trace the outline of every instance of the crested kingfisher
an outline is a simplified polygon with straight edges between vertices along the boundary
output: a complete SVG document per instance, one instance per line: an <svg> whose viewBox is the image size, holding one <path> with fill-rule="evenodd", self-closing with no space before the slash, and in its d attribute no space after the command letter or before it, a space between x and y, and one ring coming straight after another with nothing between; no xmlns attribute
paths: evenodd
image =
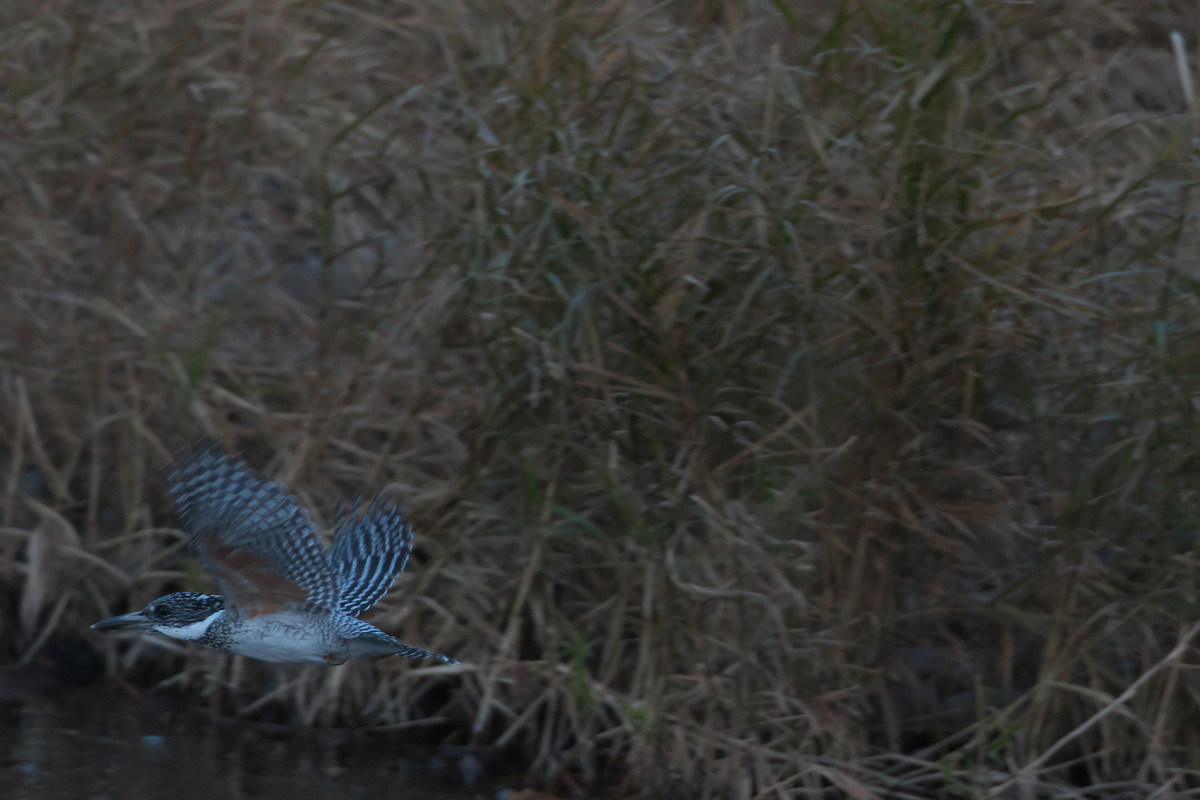
<svg viewBox="0 0 1200 800"><path fill-rule="evenodd" d="M139 611L99 621L91 627L107 631L135 631L198 643L219 650L270 662L340 664L347 660L379 655L430 658L457 665L457 660L403 643L356 617L379 601L411 554L413 533L401 507L375 499L361 516L355 511L339 514L331 547L325 550L307 510L281 486L260 476L214 441L206 441L180 451L167 469L167 485L196 556L220 587L221 595L181 592L161 596Z"/></svg>

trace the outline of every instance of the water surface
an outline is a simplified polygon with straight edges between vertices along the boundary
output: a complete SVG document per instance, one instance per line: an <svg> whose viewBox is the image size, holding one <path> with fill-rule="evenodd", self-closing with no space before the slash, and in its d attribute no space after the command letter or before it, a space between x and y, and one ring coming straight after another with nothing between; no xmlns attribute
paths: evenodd
<svg viewBox="0 0 1200 800"><path fill-rule="evenodd" d="M96 688L63 692L49 698L0 705L0 796L10 800L195 800L258 798L266 800L314 800L332 797L399 800L463 800L471 795L465 790L436 785L425 768L429 755L382 738L285 728L267 729L247 723L217 720L188 705L177 711L166 705Z"/></svg>

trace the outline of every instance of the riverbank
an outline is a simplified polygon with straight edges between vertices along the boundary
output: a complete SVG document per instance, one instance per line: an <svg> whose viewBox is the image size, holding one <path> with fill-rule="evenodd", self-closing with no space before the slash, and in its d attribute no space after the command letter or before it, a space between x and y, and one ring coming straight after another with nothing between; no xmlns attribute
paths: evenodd
<svg viewBox="0 0 1200 800"><path fill-rule="evenodd" d="M1200 614L1195 557L1197 352L1195 10L1161 4L1137 15L1116 4L717 2L280 2L68 0L0 9L0 536L0 655L33 664L61 636L73 636L96 676L234 715L303 728L379 726L420 729L431 745L511 751L532 783L561 796L598 785L661 797L879 796L1142 796L1200 786L1194 651L1180 640ZM368 621L402 640L461 659L461 668L391 659L290 673L191 647L93 635L87 625L173 590L212 588L186 550L160 476L170 452L211 435L298 494L327 530L338 498L385 491L407 503L416 532L413 560Z"/></svg>

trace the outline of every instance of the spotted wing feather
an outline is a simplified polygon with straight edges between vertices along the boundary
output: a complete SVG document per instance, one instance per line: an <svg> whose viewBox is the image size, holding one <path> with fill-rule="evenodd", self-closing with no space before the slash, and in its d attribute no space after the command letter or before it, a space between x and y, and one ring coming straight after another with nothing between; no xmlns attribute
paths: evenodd
<svg viewBox="0 0 1200 800"><path fill-rule="evenodd" d="M229 603L251 616L272 612L285 605L304 605L322 609L336 609L339 601L338 582L306 510L280 486L255 474L247 465L228 455L220 444L206 441L180 452L168 467L167 482L185 529L190 532L192 545L204 567L218 580Z"/></svg>
<svg viewBox="0 0 1200 800"><path fill-rule="evenodd" d="M360 518L357 508L339 519L330 553L330 559L339 581L341 611L351 616L357 616L374 605L390 587L396 574L403 570L412 549L413 531L405 516L402 507L380 502L377 497Z"/></svg>

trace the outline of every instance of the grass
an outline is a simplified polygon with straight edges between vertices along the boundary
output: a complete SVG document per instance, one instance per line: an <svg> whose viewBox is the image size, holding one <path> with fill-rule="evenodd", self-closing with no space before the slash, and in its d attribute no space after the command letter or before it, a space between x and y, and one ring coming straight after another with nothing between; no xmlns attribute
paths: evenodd
<svg viewBox="0 0 1200 800"><path fill-rule="evenodd" d="M416 557L371 620L405 640L462 658L461 669L392 660L299 672L263 695L272 668L207 652L79 638L102 651L107 671L140 684L205 696L220 709L313 723L416 727L441 741L501 747L552 790L616 783L623 791L708 797L1137 797L1200 788L1200 683L1195 674L1198 344L1195 209L1195 16L1165 3L1137 16L1119 6L905 2L532 3L86 2L63 0L7 10L0 32L0 260L8 290L0 301L0 459L3 652L29 662L99 617L138 606L167 589L208 586L183 549L159 474L169 451L206 433L221 438L331 519L335 498L387 488L404 496L418 530Z"/></svg>

